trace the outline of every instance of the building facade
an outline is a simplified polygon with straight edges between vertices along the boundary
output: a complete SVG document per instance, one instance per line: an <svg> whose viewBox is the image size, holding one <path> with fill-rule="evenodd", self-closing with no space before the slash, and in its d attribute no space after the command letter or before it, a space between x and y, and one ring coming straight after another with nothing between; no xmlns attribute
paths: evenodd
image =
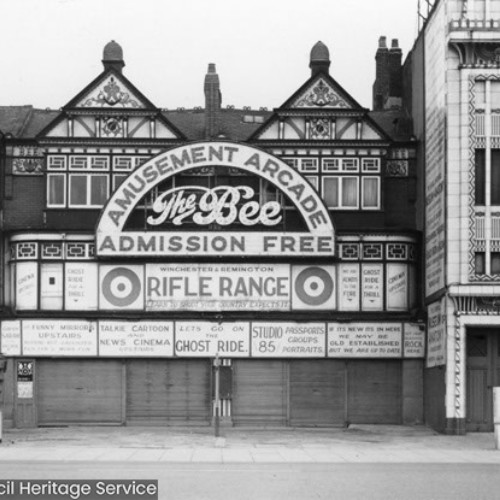
<svg viewBox="0 0 500 500"><path fill-rule="evenodd" d="M6 361L2 390L5 425L20 427L68 424L210 425L217 410L227 425L344 426L354 423L423 423L423 387L425 344L425 318L421 297L420 240L416 212L417 195L416 146L401 110L401 51L394 40L390 49L382 38L378 51L373 113L362 106L331 76L328 47L318 41L310 55L311 77L273 111L223 108L220 80L212 63L204 81L205 107L167 111L157 107L125 76L123 51L114 41L104 47L103 71L59 111L42 111L27 107L0 107L3 152L2 166L3 303L0 350Z"/></svg>
<svg viewBox="0 0 500 500"><path fill-rule="evenodd" d="M425 421L437 429L452 434L462 434L468 431L493 431L492 387L500 385L499 301L500 265L500 199L499 195L500 151L500 2L496 0L442 0L434 2L412 51L405 65L406 87L413 92L406 102L414 117L414 132L418 141L418 170L422 175L419 211L424 237L425 298L428 315L428 340L425 375Z"/></svg>

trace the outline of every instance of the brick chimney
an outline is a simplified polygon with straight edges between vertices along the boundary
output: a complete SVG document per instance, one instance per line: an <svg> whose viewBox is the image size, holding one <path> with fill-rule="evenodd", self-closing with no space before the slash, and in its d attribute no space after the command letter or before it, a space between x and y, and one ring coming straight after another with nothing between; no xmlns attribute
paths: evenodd
<svg viewBox="0 0 500 500"><path fill-rule="evenodd" d="M394 38L391 43L391 48L389 52L389 93L388 100L386 103L386 107L393 107L395 106L400 107L402 103L402 80L403 76L402 67L402 51L399 47L398 40Z"/></svg>
<svg viewBox="0 0 500 500"><path fill-rule="evenodd" d="M399 46L397 38L392 40L390 50L387 46L387 41L385 36L379 37L379 43L375 58L376 62L376 77L373 86L373 110L379 110L390 109L396 107L401 107L402 101L402 52Z"/></svg>
<svg viewBox="0 0 500 500"><path fill-rule="evenodd" d="M389 50L388 50L385 36L380 36L378 44L378 48L375 56L376 64L376 77L373 86L373 108L375 111L384 109L385 98L388 94L389 88Z"/></svg>
<svg viewBox="0 0 500 500"><path fill-rule="evenodd" d="M205 139L212 139L218 136L220 130L219 126L221 104L222 98L221 100L220 84L218 75L216 72L215 64L211 63L208 66L208 71L205 77L204 85L205 101Z"/></svg>

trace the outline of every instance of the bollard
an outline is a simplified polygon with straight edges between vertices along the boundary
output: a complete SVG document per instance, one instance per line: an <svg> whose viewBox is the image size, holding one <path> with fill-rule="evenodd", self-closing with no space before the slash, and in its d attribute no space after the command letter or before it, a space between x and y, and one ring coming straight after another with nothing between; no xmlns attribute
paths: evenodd
<svg viewBox="0 0 500 500"><path fill-rule="evenodd" d="M495 447L498 451L500 448L500 387L493 387L493 419L494 427L495 443Z"/></svg>

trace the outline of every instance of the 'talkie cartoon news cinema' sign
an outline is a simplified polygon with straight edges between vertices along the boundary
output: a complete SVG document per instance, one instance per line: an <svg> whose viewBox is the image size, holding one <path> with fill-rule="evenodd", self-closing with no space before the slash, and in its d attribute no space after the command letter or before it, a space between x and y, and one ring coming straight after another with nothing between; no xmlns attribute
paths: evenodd
<svg viewBox="0 0 500 500"><path fill-rule="evenodd" d="M395 322L385 323L332 323L320 322L308 323L286 322L246 322L172 321L132 321L36 320L6 320L1 323L0 347L3 354L8 356L61 357L99 357L103 358L154 357L166 358L177 357L213 357L218 353L221 357L272 358L423 358L425 350L425 328L421 325Z"/></svg>
<svg viewBox="0 0 500 500"><path fill-rule="evenodd" d="M150 160L132 173L117 189L103 210L96 231L96 252L98 256L128 256L247 255L328 256L334 255L334 230L327 208L312 185L297 171L279 159L259 149L228 142L208 142L193 144L173 149ZM219 186L210 189L197 186L170 189L158 194L151 208L152 214L147 217L148 231L129 231L124 229L129 216L142 199L158 185L169 178L186 171L215 165L235 168L268 181L285 195L302 216L307 232L272 231L273 227L281 223L283 217L280 204L275 201L260 203L254 200L254 190L248 186ZM156 228L166 221L180 231L160 231ZM183 224L188 223L199 226L199 232L183 231ZM215 223L228 229L222 231L207 231L207 225ZM250 230L236 232L230 230L233 223L245 226ZM267 227L265 231L251 230L256 225Z"/></svg>

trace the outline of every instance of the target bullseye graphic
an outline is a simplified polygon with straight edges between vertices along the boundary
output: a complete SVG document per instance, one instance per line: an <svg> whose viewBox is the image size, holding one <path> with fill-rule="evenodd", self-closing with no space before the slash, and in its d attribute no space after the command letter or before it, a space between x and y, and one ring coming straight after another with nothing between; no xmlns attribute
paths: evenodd
<svg viewBox="0 0 500 500"><path fill-rule="evenodd" d="M295 282L295 292L298 298L307 305L314 306L320 306L329 300L332 295L334 288L334 284L331 276L327 271L319 267L308 267L300 272L297 276Z"/></svg>
<svg viewBox="0 0 500 500"><path fill-rule="evenodd" d="M106 300L111 304L117 307L125 307L134 303L140 295L141 289L141 283L139 278L136 273L129 269L123 267L119 267L109 271L104 278L102 282L102 292Z"/></svg>

